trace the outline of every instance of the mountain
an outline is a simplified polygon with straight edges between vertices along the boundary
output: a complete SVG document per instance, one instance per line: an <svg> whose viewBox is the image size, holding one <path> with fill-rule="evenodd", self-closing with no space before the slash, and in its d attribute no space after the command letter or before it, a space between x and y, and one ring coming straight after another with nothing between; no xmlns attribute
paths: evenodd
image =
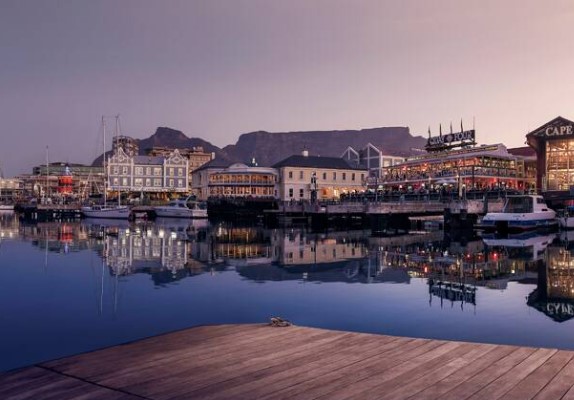
<svg viewBox="0 0 574 400"><path fill-rule="evenodd" d="M262 131L242 134L236 144L224 147L223 151L232 159L238 159L248 162L254 157L260 166L270 166L294 154L300 154L304 150L308 150L310 155L338 157L350 146L357 150L364 149L369 142L386 152L399 155L408 155L413 154L413 149L423 149L427 140L420 136L411 136L408 127L382 127L359 130L327 131L292 132L274 133Z"/></svg>
<svg viewBox="0 0 574 400"><path fill-rule="evenodd" d="M427 140L420 136L412 136L408 127L385 127L357 130L326 131L283 132L277 133L261 131L242 134L236 144L226 146L222 149L200 138L189 138L183 132L165 127L159 127L153 135L146 139L136 139L139 145L139 154L143 155L151 148L155 146L174 148L181 148L202 147L205 152L214 152L217 158L222 158L233 162L237 161L248 163L254 158L260 166L270 166L294 154L300 154L305 149L312 155L338 157L350 146L357 150L364 149L369 142L388 153L402 155L413 154L413 149L423 149ZM93 165L101 165L101 155L94 161Z"/></svg>

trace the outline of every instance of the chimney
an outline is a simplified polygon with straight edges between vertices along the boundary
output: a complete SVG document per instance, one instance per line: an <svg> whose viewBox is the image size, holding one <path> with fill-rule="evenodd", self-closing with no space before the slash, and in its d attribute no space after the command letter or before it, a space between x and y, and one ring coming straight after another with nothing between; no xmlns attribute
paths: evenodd
<svg viewBox="0 0 574 400"><path fill-rule="evenodd" d="M302 151L302 156L304 157L308 157L309 155L309 153L307 149L306 149Z"/></svg>

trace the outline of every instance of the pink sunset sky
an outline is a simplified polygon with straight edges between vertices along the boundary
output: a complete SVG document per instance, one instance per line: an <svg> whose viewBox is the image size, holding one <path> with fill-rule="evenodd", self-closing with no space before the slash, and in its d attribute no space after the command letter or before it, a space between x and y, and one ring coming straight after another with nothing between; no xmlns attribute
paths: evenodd
<svg viewBox="0 0 574 400"><path fill-rule="evenodd" d="M257 130L284 131L352 129L386 126L409 126L412 134L426 136L429 125L436 134L440 123L446 131L450 123L458 130L461 117L468 128L476 120L477 140L483 144L504 142L509 147L524 146L524 134L559 115L574 120L574 27L574 1L486 0L475 1L417 0L206 0L202 1L184 0L1 0L0 7L0 108L1 126L0 166L7 177L27 171L44 161L47 144L51 160L90 163L101 150L98 136L100 115L121 114L123 133L140 139L150 136L158 126L167 126L222 146L234 143L240 134Z"/></svg>

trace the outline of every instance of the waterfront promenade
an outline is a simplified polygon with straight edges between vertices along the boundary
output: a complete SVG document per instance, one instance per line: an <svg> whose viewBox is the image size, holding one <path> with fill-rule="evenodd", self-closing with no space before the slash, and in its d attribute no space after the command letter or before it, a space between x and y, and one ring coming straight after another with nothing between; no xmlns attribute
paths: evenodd
<svg viewBox="0 0 574 400"><path fill-rule="evenodd" d="M347 399L563 399L574 398L574 351L459 342L335 331L294 326L276 327L259 324L202 326L45 363L0 375L0 399L275 399Z"/></svg>

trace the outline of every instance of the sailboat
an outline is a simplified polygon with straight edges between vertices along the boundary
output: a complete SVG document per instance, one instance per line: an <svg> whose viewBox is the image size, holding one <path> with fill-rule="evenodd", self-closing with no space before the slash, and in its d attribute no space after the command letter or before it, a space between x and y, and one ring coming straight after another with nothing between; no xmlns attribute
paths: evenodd
<svg viewBox="0 0 574 400"><path fill-rule="evenodd" d="M120 203L122 196L118 195L118 205L107 205L108 172L106 166L106 153L105 142L106 130L105 117L102 117L103 141L103 169L105 174L103 196L104 201L103 205L98 205L84 206L81 210L84 217L91 218L125 219L129 219L131 211L128 206L122 206Z"/></svg>

